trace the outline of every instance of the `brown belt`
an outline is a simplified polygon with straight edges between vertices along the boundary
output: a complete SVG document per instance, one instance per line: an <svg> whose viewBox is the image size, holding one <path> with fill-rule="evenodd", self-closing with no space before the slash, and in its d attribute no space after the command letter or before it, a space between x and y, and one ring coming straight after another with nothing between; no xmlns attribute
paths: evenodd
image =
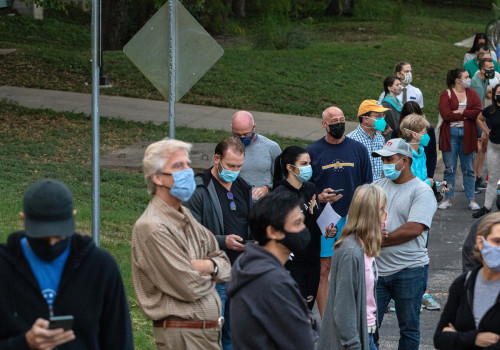
<svg viewBox="0 0 500 350"><path fill-rule="evenodd" d="M203 329L219 327L220 324L219 321L181 321L175 320L177 321L162 319L164 320L159 320L153 321L153 327L166 328L190 328Z"/></svg>

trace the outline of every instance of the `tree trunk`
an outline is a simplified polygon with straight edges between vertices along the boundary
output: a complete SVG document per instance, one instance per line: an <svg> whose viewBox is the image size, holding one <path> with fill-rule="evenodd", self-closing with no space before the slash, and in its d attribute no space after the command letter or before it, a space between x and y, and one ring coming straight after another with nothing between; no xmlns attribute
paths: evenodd
<svg viewBox="0 0 500 350"><path fill-rule="evenodd" d="M244 18L246 17L245 4L245 0L232 0L232 11L236 18Z"/></svg>
<svg viewBox="0 0 500 350"><path fill-rule="evenodd" d="M331 1L325 11L325 15L330 16L336 16L342 13L342 15L347 16L352 16L354 7L355 0L331 0ZM341 9L341 5L342 3L342 7Z"/></svg>
<svg viewBox="0 0 500 350"><path fill-rule="evenodd" d="M130 0L102 0L102 46L103 50L120 50L123 48L124 40L126 33L126 25L128 6Z"/></svg>

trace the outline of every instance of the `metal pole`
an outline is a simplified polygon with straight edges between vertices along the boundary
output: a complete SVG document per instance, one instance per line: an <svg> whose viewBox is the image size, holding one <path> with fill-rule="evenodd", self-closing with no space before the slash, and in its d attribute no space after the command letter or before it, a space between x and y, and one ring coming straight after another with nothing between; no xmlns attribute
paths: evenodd
<svg viewBox="0 0 500 350"><path fill-rule="evenodd" d="M99 84L100 38L100 18L101 0L92 0L92 236L96 246L100 246L100 156L99 158L100 150L99 121L100 120L99 111Z"/></svg>
<svg viewBox="0 0 500 350"><path fill-rule="evenodd" d="M170 34L169 43L170 41L169 49L170 63L169 67L170 77L169 109L169 137L174 140L175 137L175 103L176 99L175 95L176 83L176 61L177 37L176 8L176 4L177 0L170 0Z"/></svg>

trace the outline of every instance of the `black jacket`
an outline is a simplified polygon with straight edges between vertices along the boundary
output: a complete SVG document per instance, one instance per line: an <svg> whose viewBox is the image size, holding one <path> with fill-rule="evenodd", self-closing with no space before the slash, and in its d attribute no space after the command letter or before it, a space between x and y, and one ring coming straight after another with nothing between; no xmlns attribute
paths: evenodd
<svg viewBox="0 0 500 350"><path fill-rule="evenodd" d="M310 200L316 192L314 183L308 181L304 182L301 188L297 189L291 185L288 181L282 180L273 192L285 192L287 191L295 193L302 201L300 208L305 216L305 224L309 231L311 236L311 240L307 247L300 253L294 253L294 257L292 261L287 262L285 266L288 270L295 271L314 271L320 264L321 236L322 235L316 221L319 216L321 211L318 204L314 208L312 215L309 211Z"/></svg>
<svg viewBox="0 0 500 350"><path fill-rule="evenodd" d="M133 340L129 310L121 277L117 264L110 254L101 249L97 248L90 237L74 234L71 238L70 254L67 259L53 306L54 316L74 315L73 329L75 334L75 340L56 347L59 350L133 349ZM6 244L0 245L0 331L0 349L29 350L24 334L32 327L37 318L49 319L49 310L47 302L42 295L37 281L22 251L20 240L26 234L21 231L10 235Z"/></svg>
<svg viewBox="0 0 500 350"><path fill-rule="evenodd" d="M482 266L478 266L468 273L464 273L453 282L450 288L448 300L443 311L434 336L434 346L440 350L448 350L485 349L475 346L475 341L476 337L479 332L492 332L500 335L500 294L496 302L485 314L481 320L477 329L476 328L472 309L474 297L474 288L477 275ZM442 332L443 328L448 326L451 322L458 332ZM500 349L500 342L492 346L485 348L488 349Z"/></svg>
<svg viewBox="0 0 500 350"><path fill-rule="evenodd" d="M230 317L232 337L232 344L235 350L275 349L292 350L314 350L313 337L315 337L309 317L309 312L295 282L280 262L273 254L256 244L246 244L244 251L234 263L232 269L232 280L227 283L226 291L231 300L230 311Z"/></svg>
<svg viewBox="0 0 500 350"><path fill-rule="evenodd" d="M212 232L215 236L219 245L220 249L227 251L225 240L223 217L222 211L215 187L212 181L211 167L202 173L196 174L195 180L197 187L194 193L188 201L182 204L189 208L194 217L204 226ZM252 207L252 198L251 194L252 188L248 183L239 176L235 181L248 195L245 199L248 201L248 208ZM247 236L242 238L246 240L250 238L247 231Z"/></svg>

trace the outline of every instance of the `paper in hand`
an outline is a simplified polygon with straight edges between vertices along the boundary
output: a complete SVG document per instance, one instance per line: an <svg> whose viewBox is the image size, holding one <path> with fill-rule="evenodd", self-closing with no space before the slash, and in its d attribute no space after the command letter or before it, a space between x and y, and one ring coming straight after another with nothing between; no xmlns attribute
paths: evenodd
<svg viewBox="0 0 500 350"><path fill-rule="evenodd" d="M330 203L327 203L324 208L317 220L318 227L320 228L321 232L326 239L327 237L326 232L326 228L331 225L333 224L335 226L341 218L341 216L335 212Z"/></svg>

